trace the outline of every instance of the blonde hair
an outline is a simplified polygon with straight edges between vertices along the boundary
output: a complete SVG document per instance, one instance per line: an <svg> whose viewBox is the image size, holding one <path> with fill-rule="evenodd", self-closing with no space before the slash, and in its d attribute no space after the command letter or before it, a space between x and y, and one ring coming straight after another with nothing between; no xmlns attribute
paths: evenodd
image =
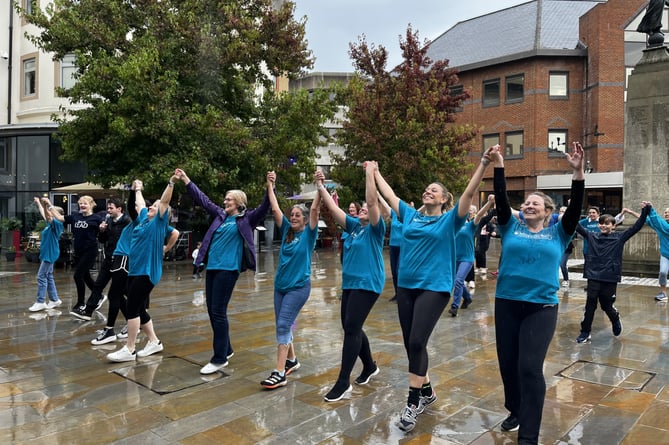
<svg viewBox="0 0 669 445"><path fill-rule="evenodd" d="M94 198L89 195L83 195L78 198L77 203L78 203L81 201L86 201L90 205L91 209L94 209L96 207L96 203L94 199Z"/></svg>
<svg viewBox="0 0 669 445"><path fill-rule="evenodd" d="M238 203L238 211L242 212L246 210L247 204L247 196L244 191L235 189L226 192L226 197L228 195Z"/></svg>
<svg viewBox="0 0 669 445"><path fill-rule="evenodd" d="M544 205L546 210L550 210L545 218L544 223L545 227L549 223L551 216L555 209L555 205L551 197L544 193L539 191L528 193L527 197L534 195L541 197L544 201Z"/></svg>

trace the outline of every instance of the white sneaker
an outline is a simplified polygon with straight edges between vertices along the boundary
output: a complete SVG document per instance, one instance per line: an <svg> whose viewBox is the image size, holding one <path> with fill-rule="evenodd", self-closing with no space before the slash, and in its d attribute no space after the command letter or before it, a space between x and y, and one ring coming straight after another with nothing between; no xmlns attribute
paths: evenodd
<svg viewBox="0 0 669 445"><path fill-rule="evenodd" d="M95 309L96 311L100 309L104 303L106 300L107 302L107 295L104 295L103 293L102 297L99 302Z"/></svg>
<svg viewBox="0 0 669 445"><path fill-rule="evenodd" d="M155 343L148 341L144 348L136 353L138 357L146 357L153 354L163 351L164 348L162 342L159 341Z"/></svg>
<svg viewBox="0 0 669 445"><path fill-rule="evenodd" d="M570 286L570 284L568 280L563 280L562 283L562 287L565 288L569 288Z"/></svg>
<svg viewBox="0 0 669 445"><path fill-rule="evenodd" d="M134 351L130 352L126 345L121 348L121 349L115 352L108 354L107 357L108 360L114 362L120 362L135 361L138 354Z"/></svg>
<svg viewBox="0 0 669 445"><path fill-rule="evenodd" d="M42 303L36 302L28 309L31 312L36 312L48 309L48 307L46 303Z"/></svg>
<svg viewBox="0 0 669 445"><path fill-rule="evenodd" d="M211 363L211 362L206 365L200 370L200 374L207 375L212 374L227 366L228 365L228 361L227 361L222 364L215 364Z"/></svg>
<svg viewBox="0 0 669 445"><path fill-rule="evenodd" d="M476 286L475 281L470 281L468 282L468 286L470 289L474 289Z"/></svg>
<svg viewBox="0 0 669 445"><path fill-rule="evenodd" d="M50 301L47 303L47 307L48 309L52 309L61 305L62 305L63 302L60 299L55 301Z"/></svg>

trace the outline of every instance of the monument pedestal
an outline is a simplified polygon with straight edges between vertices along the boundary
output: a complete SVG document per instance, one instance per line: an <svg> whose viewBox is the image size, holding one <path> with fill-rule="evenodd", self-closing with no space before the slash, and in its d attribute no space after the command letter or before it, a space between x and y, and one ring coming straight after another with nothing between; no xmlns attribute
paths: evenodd
<svg viewBox="0 0 669 445"><path fill-rule="evenodd" d="M628 79L627 100L625 119L623 206L639 211L641 201L651 201L660 216L669 203L669 52L666 46L647 48ZM659 242L650 228L645 227L641 233L629 240L625 249L623 266L625 270L625 263L647 261L650 269L656 270L659 263Z"/></svg>

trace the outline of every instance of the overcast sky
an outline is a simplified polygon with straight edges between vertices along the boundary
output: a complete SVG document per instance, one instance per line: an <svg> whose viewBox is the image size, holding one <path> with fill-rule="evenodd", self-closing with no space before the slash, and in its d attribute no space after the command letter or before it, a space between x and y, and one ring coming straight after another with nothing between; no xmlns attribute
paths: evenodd
<svg viewBox="0 0 669 445"><path fill-rule="evenodd" d="M414 31L418 31L421 42L425 39L433 40L458 22L463 21L519 4L525 3L529 0L337 0L293 0L296 4L295 18L307 17L306 27L308 44L316 59L313 71L342 72L352 72L353 67L348 54L349 43L358 41L358 36L364 34L368 43L383 46L389 51L389 67L397 65L401 60L399 45L399 35L405 35L408 24L411 24Z"/></svg>

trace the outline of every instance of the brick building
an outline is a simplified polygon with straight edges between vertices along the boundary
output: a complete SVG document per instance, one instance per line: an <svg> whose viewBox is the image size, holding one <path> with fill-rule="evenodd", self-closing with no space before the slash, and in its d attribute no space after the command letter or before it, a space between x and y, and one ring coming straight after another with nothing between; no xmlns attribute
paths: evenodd
<svg viewBox="0 0 669 445"><path fill-rule="evenodd" d="M645 35L635 31L645 11L647 0L570 1L554 0L535 0L456 24L429 44L428 56L434 60L448 59L450 66L458 68L460 81L454 92L465 90L472 94L458 115L457 124L472 123L480 128L476 151L471 153L472 162L476 161L485 147L500 143L505 149L509 196L513 205L518 206L527 192L539 189L553 196L557 205L565 204L569 192L571 172L563 153L573 141L580 141L586 150L586 186L587 204L600 206L604 212L614 213L622 209L623 164L626 79L639 59L645 46ZM485 193L492 191L492 180L486 180L481 190ZM487 178L493 177L490 169Z"/></svg>

